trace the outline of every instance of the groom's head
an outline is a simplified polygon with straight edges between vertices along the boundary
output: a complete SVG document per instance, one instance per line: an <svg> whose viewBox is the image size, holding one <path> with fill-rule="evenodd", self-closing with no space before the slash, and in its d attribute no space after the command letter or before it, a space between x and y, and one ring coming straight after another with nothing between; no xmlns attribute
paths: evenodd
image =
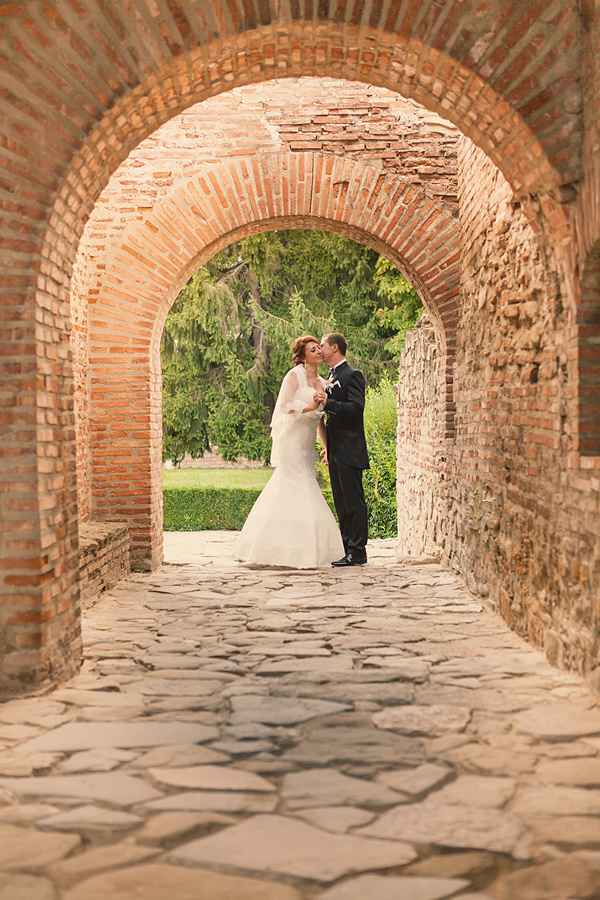
<svg viewBox="0 0 600 900"><path fill-rule="evenodd" d="M323 335L321 342L321 348L323 355L324 362L333 367L344 358L347 350L347 342L344 336L340 333L331 333Z"/></svg>

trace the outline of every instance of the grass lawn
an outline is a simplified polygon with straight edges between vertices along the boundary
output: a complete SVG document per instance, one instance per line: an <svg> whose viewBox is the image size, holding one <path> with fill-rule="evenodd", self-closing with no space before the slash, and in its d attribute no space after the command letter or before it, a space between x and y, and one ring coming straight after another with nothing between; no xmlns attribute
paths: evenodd
<svg viewBox="0 0 600 900"><path fill-rule="evenodd" d="M191 469L163 469L163 488L226 488L249 489L262 489L269 479L272 473L271 468L257 469Z"/></svg>

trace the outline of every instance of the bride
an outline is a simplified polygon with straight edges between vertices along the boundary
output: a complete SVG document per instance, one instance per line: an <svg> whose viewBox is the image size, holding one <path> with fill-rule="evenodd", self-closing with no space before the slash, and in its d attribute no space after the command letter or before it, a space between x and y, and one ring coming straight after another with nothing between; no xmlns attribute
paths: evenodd
<svg viewBox="0 0 600 900"><path fill-rule="evenodd" d="M292 347L294 368L287 372L282 382L271 423L272 446L271 459L274 473L256 501L243 527L236 546L236 559L246 563L304 569L326 566L344 554L343 542L335 520L316 481L315 471L317 427L322 428L322 405L313 399L314 392L324 390L325 382L318 374L317 367L323 360L319 342L312 335L296 338Z"/></svg>

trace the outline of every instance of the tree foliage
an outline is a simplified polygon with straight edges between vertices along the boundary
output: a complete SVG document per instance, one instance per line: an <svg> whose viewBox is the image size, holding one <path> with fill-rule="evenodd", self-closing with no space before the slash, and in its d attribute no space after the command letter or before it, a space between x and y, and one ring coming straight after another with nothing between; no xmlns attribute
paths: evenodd
<svg viewBox="0 0 600 900"><path fill-rule="evenodd" d="M369 385L375 386L394 370L406 330L412 326L422 311L418 294L392 265L369 248L332 233L299 230L253 235L217 254L192 276L177 298L165 324L161 352L163 375L163 457L178 463L187 452L196 458L215 445L226 459L246 458L268 460L270 449L269 424L281 378L291 366L291 344L298 335L312 332L318 339L324 332L341 331L349 341L348 359L362 369Z"/></svg>

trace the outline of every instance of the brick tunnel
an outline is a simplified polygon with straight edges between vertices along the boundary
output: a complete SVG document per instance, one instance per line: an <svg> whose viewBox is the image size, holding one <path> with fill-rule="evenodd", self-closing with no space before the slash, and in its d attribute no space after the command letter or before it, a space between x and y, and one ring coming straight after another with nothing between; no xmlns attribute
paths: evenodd
<svg viewBox="0 0 600 900"><path fill-rule="evenodd" d="M0 150L2 214L2 447L0 485L2 628L1 689L13 692L57 683L76 672L80 659L78 531L91 523L127 526L134 569L152 570L162 562L161 436L159 343L166 314L186 279L218 250L251 233L278 228L320 228L343 234L378 250L404 273L422 296L432 324L412 333L399 363L398 496L400 552L433 555L460 573L472 590L489 598L513 629L544 650L552 662L577 671L597 686L600 577L600 444L598 318L599 179L598 122L600 20L589 4L541 2L526 11L519 2L389 4L280 2L257 4L134 0L127 6L93 0L55 5L35 1L8 5L0 20L3 94Z"/></svg>

